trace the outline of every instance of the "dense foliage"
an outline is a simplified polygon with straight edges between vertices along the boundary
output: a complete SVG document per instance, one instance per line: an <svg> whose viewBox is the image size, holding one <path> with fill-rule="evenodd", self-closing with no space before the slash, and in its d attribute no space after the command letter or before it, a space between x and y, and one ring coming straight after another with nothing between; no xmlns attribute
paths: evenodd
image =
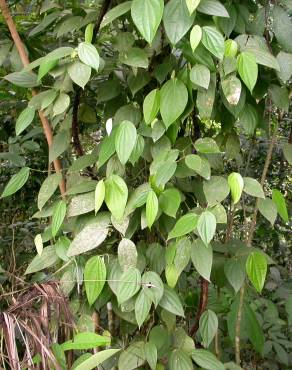
<svg viewBox="0 0 292 370"><path fill-rule="evenodd" d="M292 150L290 103L292 67L292 1L180 0L12 1L0 0L0 97L0 165L1 191L0 262L1 297L0 325L2 367L9 369L70 369L87 370L95 368L124 370L141 369L161 370L218 369L289 369L292 365L292 290L289 236L289 214Z"/></svg>

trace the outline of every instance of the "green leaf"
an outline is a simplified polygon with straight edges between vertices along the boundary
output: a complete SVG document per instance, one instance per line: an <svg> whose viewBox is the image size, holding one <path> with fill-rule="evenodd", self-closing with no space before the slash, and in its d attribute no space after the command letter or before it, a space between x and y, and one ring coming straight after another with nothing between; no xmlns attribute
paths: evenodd
<svg viewBox="0 0 292 370"><path fill-rule="evenodd" d="M35 116L35 109L28 106L28 107L23 110L18 117L15 127L16 134L17 136L21 134L32 122Z"/></svg>
<svg viewBox="0 0 292 370"><path fill-rule="evenodd" d="M171 160L168 160L160 165L157 170L156 172L157 172L154 178L155 185L158 187L162 187L171 179L175 172L177 167L177 163Z"/></svg>
<svg viewBox="0 0 292 370"><path fill-rule="evenodd" d="M144 138L140 135L138 135L136 140L134 148L130 156L129 160L133 166L138 161L142 154L144 149L145 143Z"/></svg>
<svg viewBox="0 0 292 370"><path fill-rule="evenodd" d="M98 52L94 46L91 43L83 42L78 45L78 56L81 61L82 62L86 65L98 71L99 67L100 60Z"/></svg>
<svg viewBox="0 0 292 370"><path fill-rule="evenodd" d="M158 211L159 206L158 205L158 200L156 195L154 191L152 190L151 189L148 193L146 203L146 214L147 226L151 229L152 226L156 218Z"/></svg>
<svg viewBox="0 0 292 370"><path fill-rule="evenodd" d="M158 113L160 105L160 93L158 89L153 89L145 98L143 104L143 113L146 124L149 124L154 120Z"/></svg>
<svg viewBox="0 0 292 370"><path fill-rule="evenodd" d="M278 213L282 219L286 222L290 221L289 220L289 217L286 205L285 199L281 192L279 190L275 189L273 189L272 192L272 199L273 201L276 205Z"/></svg>
<svg viewBox="0 0 292 370"><path fill-rule="evenodd" d="M37 75L29 71L21 71L19 72L14 72L4 76L4 80L5 79L13 84L17 86L28 88L37 87L40 83L38 80Z"/></svg>
<svg viewBox="0 0 292 370"><path fill-rule="evenodd" d="M194 349L191 355L194 362L201 367L207 370L225 370L224 366L212 353L207 350L201 349Z"/></svg>
<svg viewBox="0 0 292 370"><path fill-rule="evenodd" d="M288 89L284 86L281 87L277 85L273 84L269 86L269 92L272 100L275 106L276 106L285 112L288 112L290 104L289 99L289 93Z"/></svg>
<svg viewBox="0 0 292 370"><path fill-rule="evenodd" d="M168 240L174 238L182 236L194 231L197 226L198 221L198 217L196 214L192 213L188 213L183 216L178 220L168 236Z"/></svg>
<svg viewBox="0 0 292 370"><path fill-rule="evenodd" d="M97 353L93 355L86 359L73 370L91 370L102 364L105 361L120 351L120 349L109 349Z"/></svg>
<svg viewBox="0 0 292 370"><path fill-rule="evenodd" d="M167 129L175 120L177 120L185 109L188 101L188 91L186 87L183 82L176 78L173 78L166 82L163 86L161 90L161 96L160 109L163 121Z"/></svg>
<svg viewBox="0 0 292 370"><path fill-rule="evenodd" d="M165 269L165 275L167 283L170 288L174 288L178 280L179 276L179 274L177 270L175 265L173 264L169 264L171 265L167 265Z"/></svg>
<svg viewBox="0 0 292 370"><path fill-rule="evenodd" d="M273 200L267 198L265 199L259 199L258 204L259 210L262 215L273 225L277 217L277 207Z"/></svg>
<svg viewBox="0 0 292 370"><path fill-rule="evenodd" d="M25 272L25 275L37 272L49 267L55 265L58 260L58 257L55 250L55 246L50 246L43 248L42 255L36 255L31 262L27 268Z"/></svg>
<svg viewBox="0 0 292 370"><path fill-rule="evenodd" d="M216 228L216 218L212 213L208 211L204 211L199 217L198 221L197 228L198 233L202 240L207 246L213 238L215 234Z"/></svg>
<svg viewBox="0 0 292 370"><path fill-rule="evenodd" d="M129 11L131 9L132 1L126 1L114 7L107 12L102 21L100 27L101 29L114 21L114 20L118 18Z"/></svg>
<svg viewBox="0 0 292 370"><path fill-rule="evenodd" d="M45 60L40 64L38 72L38 81L39 81L50 71L58 65L58 59L54 59L52 60Z"/></svg>
<svg viewBox="0 0 292 370"><path fill-rule="evenodd" d="M49 160L50 164L52 162L60 156L68 147L70 139L70 132L67 130L63 130L53 137L53 142L52 144L49 148Z"/></svg>
<svg viewBox="0 0 292 370"><path fill-rule="evenodd" d="M186 0L186 4L190 14L191 14L195 11L199 4L201 0Z"/></svg>
<svg viewBox="0 0 292 370"><path fill-rule="evenodd" d="M143 274L142 279L142 286L145 292L145 293L150 297L156 308L163 295L164 290L164 286L162 281L160 277L156 272L152 271L148 271Z"/></svg>
<svg viewBox="0 0 292 370"><path fill-rule="evenodd" d="M41 256L43 249L43 243L41 234L37 234L35 238L34 239L34 244L35 244L38 255Z"/></svg>
<svg viewBox="0 0 292 370"><path fill-rule="evenodd" d="M222 90L224 94L226 99L230 105L237 105L240 99L241 91L241 83L239 79L234 76L230 76L223 80L221 83Z"/></svg>
<svg viewBox="0 0 292 370"><path fill-rule="evenodd" d="M101 179L97 184L95 190L95 214L99 211L100 207L101 207L105 197L105 188L104 181Z"/></svg>
<svg viewBox="0 0 292 370"><path fill-rule="evenodd" d="M67 217L73 217L87 213L93 211L95 206L94 202L95 200L95 193L92 191L87 193L81 194L79 194L75 196L71 199L69 204L67 213Z"/></svg>
<svg viewBox="0 0 292 370"><path fill-rule="evenodd" d="M91 43L92 41L94 28L94 24L93 23L89 23L86 27L85 29L84 38L86 43Z"/></svg>
<svg viewBox="0 0 292 370"><path fill-rule="evenodd" d="M66 111L70 104L70 96L64 93L60 93L58 97L55 101L53 107L53 115L55 116L61 114ZM65 132L65 129L64 131L61 132Z"/></svg>
<svg viewBox="0 0 292 370"><path fill-rule="evenodd" d="M202 33L203 33L202 29L199 25L195 25L192 29L190 33L190 44L193 52L195 51L200 42L202 38Z"/></svg>
<svg viewBox="0 0 292 370"><path fill-rule="evenodd" d="M87 298L88 302L90 306L94 303L99 296L105 284L106 278L106 267L103 258L99 256L92 256L86 263L84 270L84 281Z"/></svg>
<svg viewBox="0 0 292 370"><path fill-rule="evenodd" d="M239 123L243 130L247 135L253 135L256 128L258 124L259 119L258 118L258 114L256 109L253 105L249 104L245 104L245 108L240 112L238 119Z"/></svg>
<svg viewBox="0 0 292 370"><path fill-rule="evenodd" d="M150 298L144 291L145 290L141 290L135 302L135 316L139 327L140 329L142 325L146 319L150 311L152 302Z"/></svg>
<svg viewBox="0 0 292 370"><path fill-rule="evenodd" d="M228 195L230 191L230 188L227 181L224 177L214 176L212 176L210 180L204 182L203 187L204 194L206 198L208 205L211 206L215 205L218 203L222 202Z"/></svg>
<svg viewBox="0 0 292 370"><path fill-rule="evenodd" d="M119 124L115 137L115 148L120 161L123 165L125 165L129 158L134 148L137 137L137 134L135 126L129 121L123 121L123 122Z"/></svg>
<svg viewBox="0 0 292 370"><path fill-rule="evenodd" d="M210 281L210 276L212 267L213 255L212 247L211 246L207 246L199 239L198 239L192 244L191 253L191 259L194 265L194 266L200 275L205 279L209 281Z"/></svg>
<svg viewBox="0 0 292 370"><path fill-rule="evenodd" d="M292 26L291 19L289 16L288 12L281 7L282 6L275 5L273 9L272 15L273 19L273 30L278 42L282 47L284 50L291 53L292 51Z"/></svg>
<svg viewBox="0 0 292 370"><path fill-rule="evenodd" d="M211 168L208 160L203 157L201 157L198 155L192 154L190 154L185 157L185 162L188 167L207 180L209 180L211 175Z"/></svg>
<svg viewBox="0 0 292 370"><path fill-rule="evenodd" d="M60 17L62 13L59 11L55 11L45 16L41 22L29 32L28 36L31 37L36 35L44 30L58 18Z"/></svg>
<svg viewBox="0 0 292 370"><path fill-rule="evenodd" d="M115 137L116 131L110 133L110 135L105 137L102 141L100 145L99 157L98 162L98 167L101 168L115 152Z"/></svg>
<svg viewBox="0 0 292 370"><path fill-rule="evenodd" d="M67 253L68 257L69 257L81 254L93 249L100 245L106 238L108 233L108 227L110 220L109 213L100 213L95 217L93 217L75 237L70 246Z"/></svg>
<svg viewBox="0 0 292 370"><path fill-rule="evenodd" d="M118 303L121 304L125 302L132 297L140 290L141 286L141 276L140 271L136 268L129 268L128 270L124 271L120 278L118 283L117 294Z"/></svg>
<svg viewBox="0 0 292 370"><path fill-rule="evenodd" d="M244 185L243 191L248 194L255 197L261 198L265 198L265 197L262 186L261 185L257 180L249 177L243 177Z"/></svg>
<svg viewBox="0 0 292 370"><path fill-rule="evenodd" d="M120 53L120 61L123 63L132 67L141 68L147 68L148 66L148 57L147 53L144 49L136 48L138 47L133 47L127 50Z"/></svg>
<svg viewBox="0 0 292 370"><path fill-rule="evenodd" d="M216 28L208 26L204 26L203 29L202 38L202 42L206 49L210 51L214 56L221 60L223 59L225 48L224 39L222 35Z"/></svg>
<svg viewBox="0 0 292 370"><path fill-rule="evenodd" d="M253 252L249 254L249 255L246 262L246 271L249 278L251 282L255 288L260 294L262 290L265 282L265 281L267 270L267 262L266 258L262 253L258 252Z"/></svg>
<svg viewBox="0 0 292 370"><path fill-rule="evenodd" d="M118 257L119 263L123 271L125 271L132 267L136 267L137 263L138 254L137 251L135 244L130 240L126 238L123 238L120 242L118 246Z"/></svg>
<svg viewBox="0 0 292 370"><path fill-rule="evenodd" d="M11 195L15 193L23 187L27 181L29 177L30 172L30 168L26 167L23 167L17 174L13 175L9 181L6 185L1 196L1 198L3 198Z"/></svg>
<svg viewBox="0 0 292 370"><path fill-rule="evenodd" d="M151 369L152 370L156 370L157 360L158 355L157 350L157 348L154 343L150 341L151 342L146 343L145 346L145 354L146 360L148 363Z"/></svg>
<svg viewBox="0 0 292 370"><path fill-rule="evenodd" d="M230 284L234 289L236 294L239 291L243 284L245 280L246 273L245 270L245 266L242 260L238 259L229 259L228 261L224 263L224 272L227 279Z"/></svg>
<svg viewBox="0 0 292 370"><path fill-rule="evenodd" d="M199 5L197 9L200 12L209 15L223 17L229 17L229 15L226 9L220 1L214 0L201 0Z"/></svg>
<svg viewBox="0 0 292 370"><path fill-rule="evenodd" d="M243 81L249 90L252 92L253 89L256 83L258 75L258 68L255 57L251 53L247 52L241 52L237 58L237 68L240 76Z"/></svg>
<svg viewBox="0 0 292 370"><path fill-rule="evenodd" d="M217 144L214 139L206 137L196 140L194 146L195 148L198 152L206 154L219 153L220 153L220 150Z"/></svg>
<svg viewBox="0 0 292 370"><path fill-rule="evenodd" d="M73 350L87 350L95 348L101 346L109 345L111 341L110 337L109 336L105 336L99 335L95 333L89 332L83 332L75 335L73 340L70 340L65 342L61 344L61 346L64 351Z"/></svg>
<svg viewBox="0 0 292 370"><path fill-rule="evenodd" d="M176 45L188 31L192 25L194 20L194 14L190 15L189 11L186 5L185 0L170 0L166 5L164 10L163 21L166 34L172 44Z"/></svg>
<svg viewBox="0 0 292 370"><path fill-rule="evenodd" d="M169 369L172 370L193 370L193 365L190 357L187 353L180 349L175 349L175 350L171 352L169 359Z"/></svg>
<svg viewBox="0 0 292 370"><path fill-rule="evenodd" d="M208 348L215 336L218 329L218 319L216 314L211 310L206 310L201 316L199 322L199 329L203 342L203 347Z"/></svg>
<svg viewBox="0 0 292 370"><path fill-rule="evenodd" d="M123 218L124 212L128 197L128 189L126 184L122 178L117 175L112 175L106 179L105 184L105 201L108 208L111 212L115 219L120 220Z"/></svg>
<svg viewBox="0 0 292 370"><path fill-rule="evenodd" d="M175 315L183 317L185 316L184 313L183 307L177 294L175 291L166 285L164 285L164 292L163 296L159 302L159 306L172 313Z"/></svg>
<svg viewBox="0 0 292 370"><path fill-rule="evenodd" d="M44 181L40 189L38 196L38 208L41 210L48 200L49 200L56 190L62 178L62 174L58 173L54 173L56 174L49 175Z"/></svg>
<svg viewBox="0 0 292 370"><path fill-rule="evenodd" d="M241 197L242 191L244 187L244 182L242 176L238 173L232 172L228 177L228 183L230 187L232 199L234 204L238 203Z"/></svg>
<svg viewBox="0 0 292 370"><path fill-rule="evenodd" d="M52 235L54 238L57 234L64 220L66 213L66 209L67 209L65 201L62 200L57 203L57 204L54 208L53 214L52 217Z"/></svg>
<svg viewBox="0 0 292 370"><path fill-rule="evenodd" d="M282 51L280 51L276 58L279 65L279 70L277 73L278 78L284 83L286 83L290 78L292 74L292 54L290 53L286 53Z"/></svg>
<svg viewBox="0 0 292 370"><path fill-rule="evenodd" d="M119 358L118 365L118 369L121 370L133 370L138 368L144 364L145 360L145 352L144 348L145 344L143 341L139 341L131 344L126 350L122 352Z"/></svg>
<svg viewBox="0 0 292 370"><path fill-rule="evenodd" d="M290 143L285 143L283 146L283 153L285 158L289 164L290 165L292 165L292 144Z"/></svg>
<svg viewBox="0 0 292 370"><path fill-rule="evenodd" d="M83 90L85 85L86 85L90 78L91 73L91 69L89 66L82 63L78 61L76 61L68 67L68 73L72 81L82 88Z"/></svg>
<svg viewBox="0 0 292 370"><path fill-rule="evenodd" d="M159 206L164 213L171 217L176 217L176 214L178 209L181 202L181 197L180 193L177 189L171 188L167 189L160 195L159 200Z"/></svg>
<svg viewBox="0 0 292 370"><path fill-rule="evenodd" d="M253 310L249 304L245 304L243 309L245 318L245 323L247 335L249 339L253 345L255 349L260 355L263 353L263 349L265 341L264 333L263 332L262 327L261 327Z"/></svg>
<svg viewBox="0 0 292 370"><path fill-rule="evenodd" d="M48 107L55 99L57 95L57 91L53 89L49 89L49 90L44 91L36 95L29 101L28 106L35 109L35 110L38 109L42 110Z"/></svg>
<svg viewBox="0 0 292 370"><path fill-rule="evenodd" d="M131 15L134 23L146 41L151 44L154 38L162 18L164 7L164 0L133 0L131 7Z"/></svg>
<svg viewBox="0 0 292 370"><path fill-rule="evenodd" d="M190 79L192 83L196 85L205 88L203 89L208 89L210 82L210 71L205 65L197 64L191 69L190 74Z"/></svg>

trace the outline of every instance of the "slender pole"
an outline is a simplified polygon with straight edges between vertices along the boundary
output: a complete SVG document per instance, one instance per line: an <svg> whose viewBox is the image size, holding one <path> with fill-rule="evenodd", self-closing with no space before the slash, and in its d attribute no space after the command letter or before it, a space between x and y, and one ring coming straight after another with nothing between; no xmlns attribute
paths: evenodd
<svg viewBox="0 0 292 370"><path fill-rule="evenodd" d="M0 0L0 8L2 12L4 18L8 27L12 38L17 49L19 55L22 62L23 66L27 66L30 62L22 41L17 30L9 9L5 0ZM38 112L43 128L49 148L52 144L53 140L53 135L51 127L49 122L42 111L40 109ZM62 173L62 167L61 163L59 159L55 159L53 162L56 173ZM61 195L64 196L66 189L65 181L63 178L59 184ZM32 94L34 97L38 93L32 88Z"/></svg>

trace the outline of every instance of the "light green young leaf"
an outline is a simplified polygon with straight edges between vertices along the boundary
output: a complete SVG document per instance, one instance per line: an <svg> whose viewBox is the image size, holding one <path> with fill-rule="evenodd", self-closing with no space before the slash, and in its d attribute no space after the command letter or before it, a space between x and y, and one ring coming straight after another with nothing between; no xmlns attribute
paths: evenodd
<svg viewBox="0 0 292 370"><path fill-rule="evenodd" d="M105 187L103 179L101 179L97 184L95 190L95 214L98 212L104 200L105 196Z"/></svg>
<svg viewBox="0 0 292 370"><path fill-rule="evenodd" d="M190 33L190 44L193 51L194 52L199 44L202 38L202 29L199 25L195 25L192 29Z"/></svg>
<svg viewBox="0 0 292 370"><path fill-rule="evenodd" d="M289 217L286 204L285 199L281 192L279 190L275 189L273 189L272 192L272 199L273 201L276 205L278 213L282 219L286 222L290 221L289 220Z"/></svg>
<svg viewBox="0 0 292 370"><path fill-rule="evenodd" d="M208 89L210 82L210 71L205 65L199 64L197 64L191 69L190 74L190 79L192 83L196 85L205 88L203 89Z"/></svg>
<svg viewBox="0 0 292 370"><path fill-rule="evenodd" d="M252 92L253 89L256 83L258 75L258 68L255 57L251 53L245 52L241 52L237 59L237 68L240 76L243 81L250 91Z"/></svg>
<svg viewBox="0 0 292 370"><path fill-rule="evenodd" d="M255 288L260 294L262 290L265 282L265 281L267 270L267 260L263 253L257 252L253 252L249 254L249 255L246 262L246 271L249 278L251 282Z"/></svg>
<svg viewBox="0 0 292 370"><path fill-rule="evenodd" d="M189 213L179 218L174 227L171 231L168 236L168 240L174 238L182 236L194 231L197 225L199 217L194 213Z"/></svg>
<svg viewBox="0 0 292 370"><path fill-rule="evenodd" d="M228 183L230 187L232 199L234 204L238 203L241 197L242 191L244 187L244 182L242 176L238 173L232 172L228 177Z"/></svg>
<svg viewBox="0 0 292 370"><path fill-rule="evenodd" d="M261 185L257 180L249 177L243 177L244 185L243 191L248 194L255 197L261 198L265 198L265 197L262 186Z"/></svg>
<svg viewBox="0 0 292 370"><path fill-rule="evenodd" d="M123 121L123 122L119 124L115 137L115 148L120 161L124 166L126 162L127 162L134 148L136 142L137 136L136 128L135 127L132 122L128 121Z"/></svg>
<svg viewBox="0 0 292 370"><path fill-rule="evenodd" d="M143 113L146 124L149 124L154 120L158 113L160 105L160 91L157 89L153 89L145 98L143 104Z"/></svg>
<svg viewBox="0 0 292 370"><path fill-rule="evenodd" d="M93 34L94 28L94 24L92 23L90 23L86 26L84 36L85 43L91 43L92 41Z"/></svg>
<svg viewBox="0 0 292 370"><path fill-rule="evenodd" d="M84 281L87 298L88 302L90 306L94 303L100 294L105 284L106 278L106 267L103 258L99 256L92 256L86 263L84 271Z"/></svg>
<svg viewBox="0 0 292 370"><path fill-rule="evenodd" d="M101 23L100 28L101 29L111 23L116 19L126 13L131 9L132 1L126 1L114 7L107 12L104 17Z"/></svg>
<svg viewBox="0 0 292 370"><path fill-rule="evenodd" d="M158 211L158 200L156 195L154 191L152 190L150 190L147 196L146 205L146 214L147 226L151 229L152 226L156 218Z"/></svg>
<svg viewBox="0 0 292 370"><path fill-rule="evenodd" d="M23 187L27 181L29 177L30 172L30 168L27 167L23 167L17 174L13 175L9 181L6 185L2 193L1 198L7 197L15 193Z"/></svg>
<svg viewBox="0 0 292 370"><path fill-rule="evenodd" d="M135 316L139 327L140 329L142 325L146 319L150 311L152 302L150 298L144 291L145 290L141 290L137 298L136 297L135 308Z"/></svg>
<svg viewBox="0 0 292 370"><path fill-rule="evenodd" d="M203 29L202 38L202 42L206 49L210 51L214 56L221 60L223 59L225 48L224 39L222 35L216 28L208 26L204 26Z"/></svg>
<svg viewBox="0 0 292 370"><path fill-rule="evenodd" d="M120 220L123 218L124 212L128 197L128 189L126 184L120 176L116 175L112 175L106 179L105 184L105 201L108 208L111 212L115 219Z"/></svg>
<svg viewBox="0 0 292 370"><path fill-rule="evenodd" d="M216 228L216 218L212 212L208 211L204 211L199 217L198 221L197 228L198 233L202 240L207 246L213 238L215 234Z"/></svg>
<svg viewBox="0 0 292 370"><path fill-rule="evenodd" d="M35 238L34 237L34 241L38 255L41 256L43 249L43 243L41 234L37 234Z"/></svg>
<svg viewBox="0 0 292 370"><path fill-rule="evenodd" d="M191 14L195 11L199 4L201 0L186 0L186 4L190 14Z"/></svg>
<svg viewBox="0 0 292 370"><path fill-rule="evenodd" d="M154 38L162 18L164 7L164 0L133 0L131 7L131 15L134 23L146 41L151 44Z"/></svg>
<svg viewBox="0 0 292 370"><path fill-rule="evenodd" d="M40 64L38 72L38 81L40 81L47 73L58 65L58 59L54 59L52 60L45 60Z"/></svg>
<svg viewBox="0 0 292 370"><path fill-rule="evenodd" d="M264 199L259 199L258 205L260 213L273 225L277 217L277 207L273 200L268 198Z"/></svg>
<svg viewBox="0 0 292 370"><path fill-rule="evenodd" d="M174 264L169 264L171 265L167 265L165 269L165 275L167 283L170 288L174 288L178 280L179 276L178 270Z"/></svg>
<svg viewBox="0 0 292 370"><path fill-rule="evenodd" d="M78 61L76 61L68 67L68 73L72 81L82 88L83 90L85 85L86 85L90 78L91 73L91 69L89 66Z"/></svg>
<svg viewBox="0 0 292 370"><path fill-rule="evenodd" d="M140 290L141 286L141 275L140 271L136 268L129 268L128 270L124 271L119 280L118 284L117 293L117 297L119 304L121 304L125 302L132 297Z"/></svg>
<svg viewBox="0 0 292 370"><path fill-rule="evenodd" d="M57 203L57 204L54 208L53 214L52 217L52 235L54 238L57 234L63 222L66 215L66 208L67 210L66 202L62 200Z"/></svg>
<svg viewBox="0 0 292 370"><path fill-rule="evenodd" d="M35 116L35 109L28 106L22 111L18 117L17 122L16 120L15 131L17 136L21 134L32 122Z"/></svg>
<svg viewBox="0 0 292 370"><path fill-rule="evenodd" d="M169 188L171 189L167 189L160 195L159 200L159 206L164 213L171 217L176 217L176 214L178 209L181 202L181 197L180 193L177 189L173 188Z"/></svg>
<svg viewBox="0 0 292 370"><path fill-rule="evenodd" d="M194 266L200 275L205 279L209 281L210 281L210 276L212 267L213 255L212 247L211 246L207 246L199 239L198 239L192 244L191 253L191 259L194 265Z"/></svg>
<svg viewBox="0 0 292 370"><path fill-rule="evenodd" d="M104 336L91 332L82 332L75 335L73 340L69 340L61 344L61 346L64 351L73 350L86 350L95 348L101 346L110 345L111 339L109 336L103 335Z"/></svg>
<svg viewBox="0 0 292 370"><path fill-rule="evenodd" d="M176 78L173 78L166 82L163 86L161 90L161 94L160 109L163 121L167 129L181 114L182 114L187 104L188 100L188 91L186 87L183 82Z"/></svg>
<svg viewBox="0 0 292 370"><path fill-rule="evenodd" d="M50 175L46 178L41 186L38 196L38 208L41 210L48 200L49 200L56 190L62 178L62 174L58 173L57 173Z"/></svg>
<svg viewBox="0 0 292 370"><path fill-rule="evenodd" d="M216 153L220 153L220 150L217 144L214 139L206 137L198 139L197 139L194 145L195 148L198 152L206 154Z"/></svg>
<svg viewBox="0 0 292 370"><path fill-rule="evenodd" d="M81 61L82 62L86 65L98 71L99 67L99 60L100 60L98 52L96 48L90 43L86 42L83 42L78 45L78 56Z"/></svg>

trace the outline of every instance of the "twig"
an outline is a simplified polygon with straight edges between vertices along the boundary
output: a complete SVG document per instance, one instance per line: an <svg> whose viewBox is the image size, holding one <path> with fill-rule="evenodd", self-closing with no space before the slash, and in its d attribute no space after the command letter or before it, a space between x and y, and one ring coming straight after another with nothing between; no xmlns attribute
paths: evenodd
<svg viewBox="0 0 292 370"><path fill-rule="evenodd" d="M8 27L12 38L17 49L19 55L22 62L23 66L27 66L30 63L24 47L24 45L19 35L14 22L11 16L10 11L7 5L5 0L0 0L0 8L2 12L4 18ZM51 127L49 122L41 110L38 111L43 128L49 148L52 144L53 140L53 136ZM53 161L56 172L62 172L62 167L60 162L57 158ZM64 196L66 191L65 181L62 179L59 185L62 196ZM32 88L32 94L34 97L38 93Z"/></svg>
<svg viewBox="0 0 292 370"><path fill-rule="evenodd" d="M195 322L193 326L190 331L190 335L191 337L195 336L197 331L199 327L199 321L201 316L205 310L208 302L208 281L202 277L201 278L201 286L200 301L197 313L195 318Z"/></svg>

